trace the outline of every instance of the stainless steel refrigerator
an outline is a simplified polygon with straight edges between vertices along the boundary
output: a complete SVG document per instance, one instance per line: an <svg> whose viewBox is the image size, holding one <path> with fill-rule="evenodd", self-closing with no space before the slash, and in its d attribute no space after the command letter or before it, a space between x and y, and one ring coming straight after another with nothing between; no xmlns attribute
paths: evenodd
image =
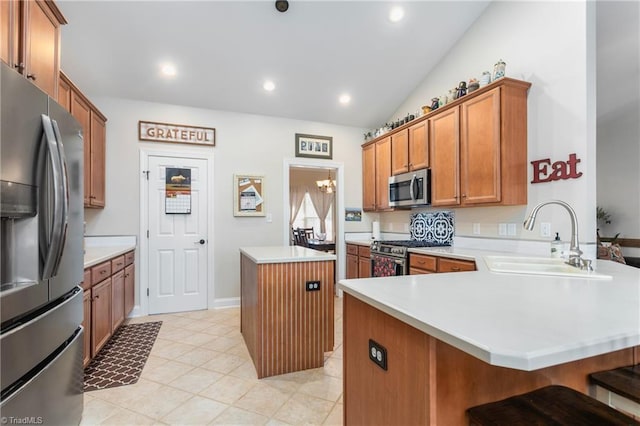
<svg viewBox="0 0 640 426"><path fill-rule="evenodd" d="M1 63L0 91L0 278L0 414L4 424L31 423L58 425L71 425L80 423L83 408L82 329L83 293L79 285L83 278L83 144L81 128L77 121L56 102L12 69Z"/></svg>

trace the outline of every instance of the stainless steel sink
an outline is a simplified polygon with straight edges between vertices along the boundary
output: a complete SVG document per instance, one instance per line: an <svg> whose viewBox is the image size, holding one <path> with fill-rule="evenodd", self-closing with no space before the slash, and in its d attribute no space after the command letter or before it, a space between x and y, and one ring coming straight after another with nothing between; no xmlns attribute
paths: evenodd
<svg viewBox="0 0 640 426"><path fill-rule="evenodd" d="M521 274L540 275L548 275L574 277L596 279L612 279L612 276L590 271L580 269L567 264L563 259L536 257L496 256L483 256L488 269L495 272Z"/></svg>

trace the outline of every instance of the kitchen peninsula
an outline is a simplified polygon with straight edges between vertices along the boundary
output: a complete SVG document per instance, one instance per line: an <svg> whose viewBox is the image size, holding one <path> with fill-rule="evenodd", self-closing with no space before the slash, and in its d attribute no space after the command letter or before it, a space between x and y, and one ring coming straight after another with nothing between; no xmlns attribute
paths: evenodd
<svg viewBox="0 0 640 426"><path fill-rule="evenodd" d="M299 246L241 247L241 332L253 361L259 378L324 366L324 352L334 350L334 309L335 255Z"/></svg>
<svg viewBox="0 0 640 426"><path fill-rule="evenodd" d="M596 261L597 273L613 276L610 280L542 275L509 274L490 272L480 251L448 248L445 256L475 261L478 271L339 281L338 288L344 291L344 424L425 424L458 425L467 423L465 409L553 384L560 384L588 394L588 373L640 363L640 270L609 261ZM385 349L386 371L370 360L370 341ZM418 249L418 254L443 255L443 249Z"/></svg>

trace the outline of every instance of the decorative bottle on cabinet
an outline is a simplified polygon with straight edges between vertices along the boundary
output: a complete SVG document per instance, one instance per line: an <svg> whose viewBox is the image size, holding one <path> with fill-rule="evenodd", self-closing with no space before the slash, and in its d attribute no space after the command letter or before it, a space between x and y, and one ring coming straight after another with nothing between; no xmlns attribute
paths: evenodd
<svg viewBox="0 0 640 426"><path fill-rule="evenodd" d="M501 59L494 65L494 69L492 81L494 81L505 76L505 71L506 63Z"/></svg>

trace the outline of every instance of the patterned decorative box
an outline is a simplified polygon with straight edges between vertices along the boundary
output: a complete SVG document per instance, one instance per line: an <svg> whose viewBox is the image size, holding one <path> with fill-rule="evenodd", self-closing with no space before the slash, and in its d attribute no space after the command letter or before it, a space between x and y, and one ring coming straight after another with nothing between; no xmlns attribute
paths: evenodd
<svg viewBox="0 0 640 426"><path fill-rule="evenodd" d="M412 240L427 241L434 244L443 245L451 245L453 241L454 231L454 211L438 211L436 212L412 213L410 220L410 234Z"/></svg>

